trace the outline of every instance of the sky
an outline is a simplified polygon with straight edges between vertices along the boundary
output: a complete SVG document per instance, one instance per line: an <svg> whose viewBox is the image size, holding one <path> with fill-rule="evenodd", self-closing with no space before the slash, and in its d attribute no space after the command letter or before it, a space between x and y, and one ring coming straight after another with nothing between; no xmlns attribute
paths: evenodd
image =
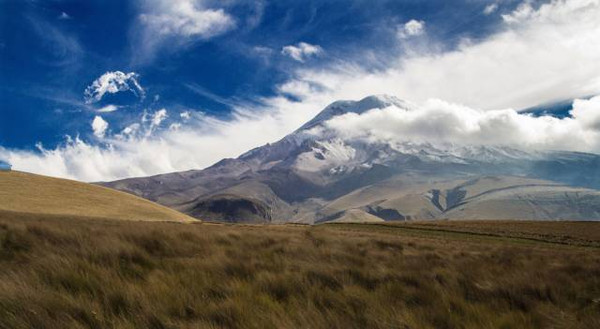
<svg viewBox="0 0 600 329"><path fill-rule="evenodd" d="M358 100L372 94L390 94L415 104L416 112L384 111L363 116L339 118L328 126L340 133L386 127L370 137L442 139L461 142L526 144L535 149L556 149L600 153L600 0L424 0L319 0L134 0L128 1L84 0L0 0L0 159L11 163L14 169L86 181L105 181L129 177L204 168L226 157L235 157L254 147L278 140L302 125L330 103L342 99Z"/></svg>

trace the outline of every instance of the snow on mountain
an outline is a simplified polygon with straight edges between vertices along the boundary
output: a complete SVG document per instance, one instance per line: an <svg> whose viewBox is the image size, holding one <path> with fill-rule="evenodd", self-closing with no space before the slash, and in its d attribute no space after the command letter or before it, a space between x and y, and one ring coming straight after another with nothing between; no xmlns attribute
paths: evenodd
<svg viewBox="0 0 600 329"><path fill-rule="evenodd" d="M327 121L347 113L361 114L374 110L394 107L403 110L412 111L416 110L416 106L392 96L379 95L367 97L359 101L337 101L328 106L314 118L294 132L277 142L254 149L240 156L241 160L257 163L259 168L271 167L287 159L296 170L307 172L328 172L332 174L339 174L349 170L371 168L374 164L386 165L408 156L427 162L466 164L478 162L489 163L499 163L519 161L525 159L533 160L542 158L541 153L526 151L504 146L466 145L444 142L389 141L384 143L380 141L358 140L345 140L325 128Z"/></svg>
<svg viewBox="0 0 600 329"><path fill-rule="evenodd" d="M296 132L306 131L336 116L351 113L361 114L373 109L381 109L393 106L405 109L413 109L415 106L394 96L384 95L373 95L365 98L359 101L337 101L329 105L314 118L299 128Z"/></svg>
<svg viewBox="0 0 600 329"><path fill-rule="evenodd" d="M314 222L336 220L345 216L360 214L388 220L450 218L465 216L472 218L490 218L569 219L600 218L600 156L586 153L547 151L533 151L501 145L482 145L434 140L389 140L361 138L344 138L328 128L328 121L347 114L368 115L371 111L397 109L402 113L418 110L415 106L392 96L376 95L357 101L337 101L328 106L312 120L279 141L250 150L236 159L225 159L206 169L118 181L106 185L135 194L191 214L215 220L229 220L241 214L251 221L291 221Z"/></svg>

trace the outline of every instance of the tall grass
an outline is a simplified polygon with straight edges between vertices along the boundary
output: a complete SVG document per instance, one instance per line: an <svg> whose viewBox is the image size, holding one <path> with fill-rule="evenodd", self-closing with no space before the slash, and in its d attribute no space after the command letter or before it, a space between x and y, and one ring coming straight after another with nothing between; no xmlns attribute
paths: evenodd
<svg viewBox="0 0 600 329"><path fill-rule="evenodd" d="M551 328L600 328L600 254L597 249L532 243L513 243L505 239L478 240L450 235L419 235L357 228L350 230L335 226L304 227L300 226L242 226L228 225L113 222L17 218L0 218L0 328Z"/></svg>

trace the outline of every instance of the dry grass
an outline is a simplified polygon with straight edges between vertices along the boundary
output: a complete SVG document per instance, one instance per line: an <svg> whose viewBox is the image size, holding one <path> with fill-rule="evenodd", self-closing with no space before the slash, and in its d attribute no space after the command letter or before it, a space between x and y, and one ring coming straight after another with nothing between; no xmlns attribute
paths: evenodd
<svg viewBox="0 0 600 329"><path fill-rule="evenodd" d="M122 192L99 186L69 180L54 178L14 171L0 171L0 211L39 214L50 214L86 217L96 217L125 220L160 221L195 221L191 217L141 198Z"/></svg>
<svg viewBox="0 0 600 329"><path fill-rule="evenodd" d="M430 221L426 222L408 222L408 224L402 224L403 227L411 227L472 233L485 234L489 235L507 237L527 239L572 245L600 247L600 222L591 222L555 221L551 222L543 221Z"/></svg>
<svg viewBox="0 0 600 329"><path fill-rule="evenodd" d="M47 218L0 214L0 328L473 328L600 328L600 251L596 248L536 242L520 243L508 238L359 225L285 226L249 226L205 224L148 223Z"/></svg>

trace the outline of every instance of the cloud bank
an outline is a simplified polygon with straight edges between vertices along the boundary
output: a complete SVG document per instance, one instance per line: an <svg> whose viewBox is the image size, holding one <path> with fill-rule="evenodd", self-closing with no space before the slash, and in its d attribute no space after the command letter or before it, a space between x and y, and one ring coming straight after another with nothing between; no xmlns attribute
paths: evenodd
<svg viewBox="0 0 600 329"><path fill-rule="evenodd" d="M54 149L47 149L39 144L37 152L0 149L0 158L6 158L18 170L86 181L104 181L122 178L201 168L208 166L223 158L237 156L256 146L279 139L302 124L305 118L303 104L291 102L283 97L266 100L268 104L264 109L237 110L230 121L221 120L195 112L182 112L177 123L181 124L180 129L168 129L165 119L170 113L164 109L144 114L139 122L135 122L113 135L105 135L100 143L91 143L76 137L68 137L64 145ZM174 119L178 115L170 115Z"/></svg>
<svg viewBox="0 0 600 329"><path fill-rule="evenodd" d="M588 100L575 100L569 117L561 119L549 116L534 117L528 114L522 114L512 109L483 111L438 100L429 100L416 109L410 110L393 107L372 110L360 115L351 113L336 117L326 122L325 129L316 128L313 133L322 134L332 134L349 140L356 139L372 142L393 144L407 141L437 143L454 143L462 145L500 145L529 150L569 150L600 153L600 95Z"/></svg>
<svg viewBox="0 0 600 329"><path fill-rule="evenodd" d="M600 6L600 0L556 0L529 11L531 4L527 2L505 16L504 22L496 33L479 42L466 42L455 50L439 52L432 35L427 36L432 45L424 51L422 46L413 50L408 43L408 57L391 58L386 68L374 70L359 64L344 62L327 69L304 68L296 72L296 77L288 82L288 86L297 85L297 91L290 87L286 91L308 102L327 93L329 100L342 99L357 99L374 94L390 94L417 103L433 98L483 109L513 108L520 109L551 102L568 100L600 93ZM315 96L315 90L323 90Z"/></svg>
<svg viewBox="0 0 600 329"><path fill-rule="evenodd" d="M178 129L172 129L165 126L168 111L163 109L150 113L145 113L140 122L134 123L114 135L105 134L101 144L92 144L77 138L69 138L63 146L50 150L39 146L39 152L19 151L0 149L0 156L12 163L15 169L87 181L99 181L185 170L203 168L223 158L236 156L256 146L275 141L305 122L305 104L290 101L284 98L273 98L262 112L238 110L233 120L225 121L197 113L183 112L179 114ZM349 114L334 118L326 123L327 130L313 133L333 133L347 139L361 139L366 141L392 143L406 141L450 142L459 144L480 145L496 144L535 150L551 149L581 151L600 153L600 96L586 100L575 100L571 112L572 117L561 119L547 116L537 117L519 113L511 109L486 111L437 100L429 100L412 111L392 107L381 110L372 110L361 115ZM99 131L107 132L108 125L99 125Z"/></svg>

